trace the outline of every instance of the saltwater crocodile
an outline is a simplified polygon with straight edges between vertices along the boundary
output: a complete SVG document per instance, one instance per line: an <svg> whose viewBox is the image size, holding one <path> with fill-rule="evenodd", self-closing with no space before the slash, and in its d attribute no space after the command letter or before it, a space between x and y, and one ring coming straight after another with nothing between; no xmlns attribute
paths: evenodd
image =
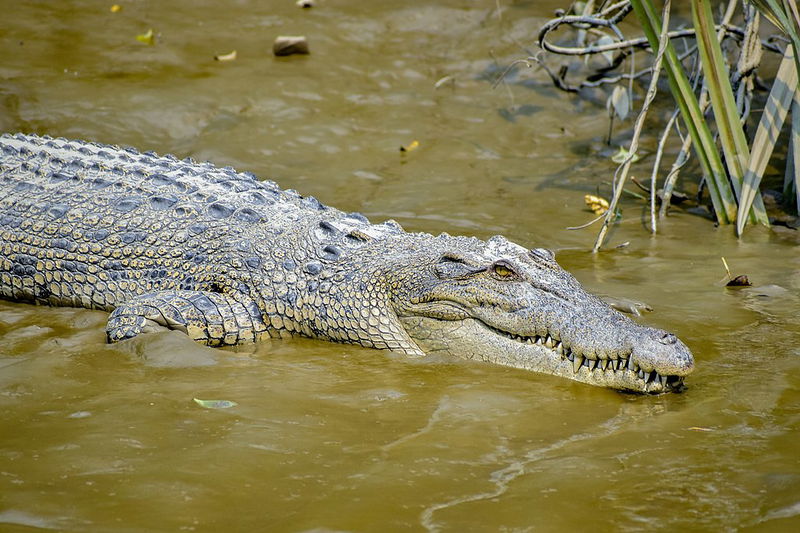
<svg viewBox="0 0 800 533"><path fill-rule="evenodd" d="M374 225L359 213L348 214L249 174L194 161L100 144L19 134L0 136L0 298L37 304L94 308L111 312L106 331L111 343L160 327L183 331L196 341L213 346L255 342L262 338L298 335L417 355L445 354L557 375L600 386L651 393L679 390L693 367L692 354L673 334L637 324L589 293L542 248L526 249L499 236L483 239L406 232L393 220Z"/></svg>

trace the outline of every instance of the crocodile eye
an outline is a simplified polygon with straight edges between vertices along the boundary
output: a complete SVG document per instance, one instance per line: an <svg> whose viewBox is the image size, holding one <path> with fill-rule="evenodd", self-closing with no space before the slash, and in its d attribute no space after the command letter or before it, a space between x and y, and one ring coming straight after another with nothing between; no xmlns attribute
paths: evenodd
<svg viewBox="0 0 800 533"><path fill-rule="evenodd" d="M492 265L492 272L498 277L502 279L510 279L518 277L516 273L508 264L502 262L497 262Z"/></svg>

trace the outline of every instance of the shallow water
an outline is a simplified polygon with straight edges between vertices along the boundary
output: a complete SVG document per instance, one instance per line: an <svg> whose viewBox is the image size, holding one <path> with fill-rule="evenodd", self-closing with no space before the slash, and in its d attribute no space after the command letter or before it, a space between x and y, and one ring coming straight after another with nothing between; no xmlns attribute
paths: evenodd
<svg viewBox="0 0 800 533"><path fill-rule="evenodd" d="M706 530L791 531L800 526L800 301L800 254L795 231L752 229L741 242L704 219L675 210L654 238L644 231L641 206L629 198L606 252L589 254L596 230L565 230L590 220L582 199L614 171L601 143L607 128L604 106L555 91L542 73L527 69L512 73L507 87L490 88L495 75L513 59L524 56L539 27L561 2L498 2L455 2L388 2L322 1L312 10L302 10L286 2L135 2L113 15L107 3L6 2L0 27L0 128L137 146L249 170L344 210L358 210L376 221L395 217L407 230L505 236L520 243L557 249L559 261L594 292L644 301L655 309L640 321L676 332L693 350L697 366L684 393L645 398L501 367L455 361L415 360L362 348L296 339L223 350L200 348L178 333L155 334L110 347L104 343L105 312L0 303L0 531L88 531L266 530L273 531L575 531ZM306 34L312 55L275 60L270 53L272 39L279 34ZM724 275L720 257L755 282L756 289L726 290L717 283ZM192 398L235 400L232 409L204 410ZM157 43L149 48L134 38L153 27ZM235 48L239 58L226 64L212 59ZM415 139L421 146L404 155L397 150Z"/></svg>

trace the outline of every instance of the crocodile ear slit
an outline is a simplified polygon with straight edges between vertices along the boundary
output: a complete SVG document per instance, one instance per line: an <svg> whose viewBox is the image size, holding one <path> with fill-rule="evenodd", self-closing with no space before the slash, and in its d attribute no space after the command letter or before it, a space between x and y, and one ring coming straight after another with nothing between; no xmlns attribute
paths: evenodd
<svg viewBox="0 0 800 533"><path fill-rule="evenodd" d="M551 250L544 248L533 248L529 250L529 255L534 259L539 260L543 260L547 262L555 261L555 253Z"/></svg>
<svg viewBox="0 0 800 533"><path fill-rule="evenodd" d="M467 264L464 258L456 253L450 252L446 252L439 258L438 263L440 264L449 262L454 263Z"/></svg>
<svg viewBox="0 0 800 533"><path fill-rule="evenodd" d="M435 273L439 279L464 279L475 274L486 271L486 267L471 265L462 255L449 251L442 254L434 268Z"/></svg>

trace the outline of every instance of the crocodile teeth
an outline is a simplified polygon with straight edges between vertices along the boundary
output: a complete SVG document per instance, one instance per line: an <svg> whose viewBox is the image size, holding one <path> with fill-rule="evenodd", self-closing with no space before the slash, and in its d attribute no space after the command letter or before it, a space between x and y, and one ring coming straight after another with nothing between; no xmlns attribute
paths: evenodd
<svg viewBox="0 0 800 533"><path fill-rule="evenodd" d="M537 337L536 340L536 344L541 345L545 344L544 343L544 341L542 337Z"/></svg>
<svg viewBox="0 0 800 533"><path fill-rule="evenodd" d="M640 379L644 379L645 375L643 370L639 369L637 374Z"/></svg>
<svg viewBox="0 0 800 533"><path fill-rule="evenodd" d="M635 363L633 361L632 355L627 358L627 362L626 366L628 370L633 370L634 368Z"/></svg>
<svg viewBox="0 0 800 533"><path fill-rule="evenodd" d="M667 376L664 376L662 375L658 378L662 386L662 387L666 387L667 381Z"/></svg>
<svg viewBox="0 0 800 533"><path fill-rule="evenodd" d="M559 342L558 344L557 342L554 348L554 349L557 353L562 354L564 349L563 346L563 344Z"/></svg>
<svg viewBox="0 0 800 533"><path fill-rule="evenodd" d="M549 335L548 334L545 340L545 346L549 348L553 348L554 344L554 342L551 336Z"/></svg>
<svg viewBox="0 0 800 533"><path fill-rule="evenodd" d="M584 357L580 355L576 355L573 361L573 368L575 373L577 373L581 366L583 365Z"/></svg>
<svg viewBox="0 0 800 533"><path fill-rule="evenodd" d="M589 359L588 361L589 365L588 366L589 370L593 370L598 367L599 361L596 359Z"/></svg>

